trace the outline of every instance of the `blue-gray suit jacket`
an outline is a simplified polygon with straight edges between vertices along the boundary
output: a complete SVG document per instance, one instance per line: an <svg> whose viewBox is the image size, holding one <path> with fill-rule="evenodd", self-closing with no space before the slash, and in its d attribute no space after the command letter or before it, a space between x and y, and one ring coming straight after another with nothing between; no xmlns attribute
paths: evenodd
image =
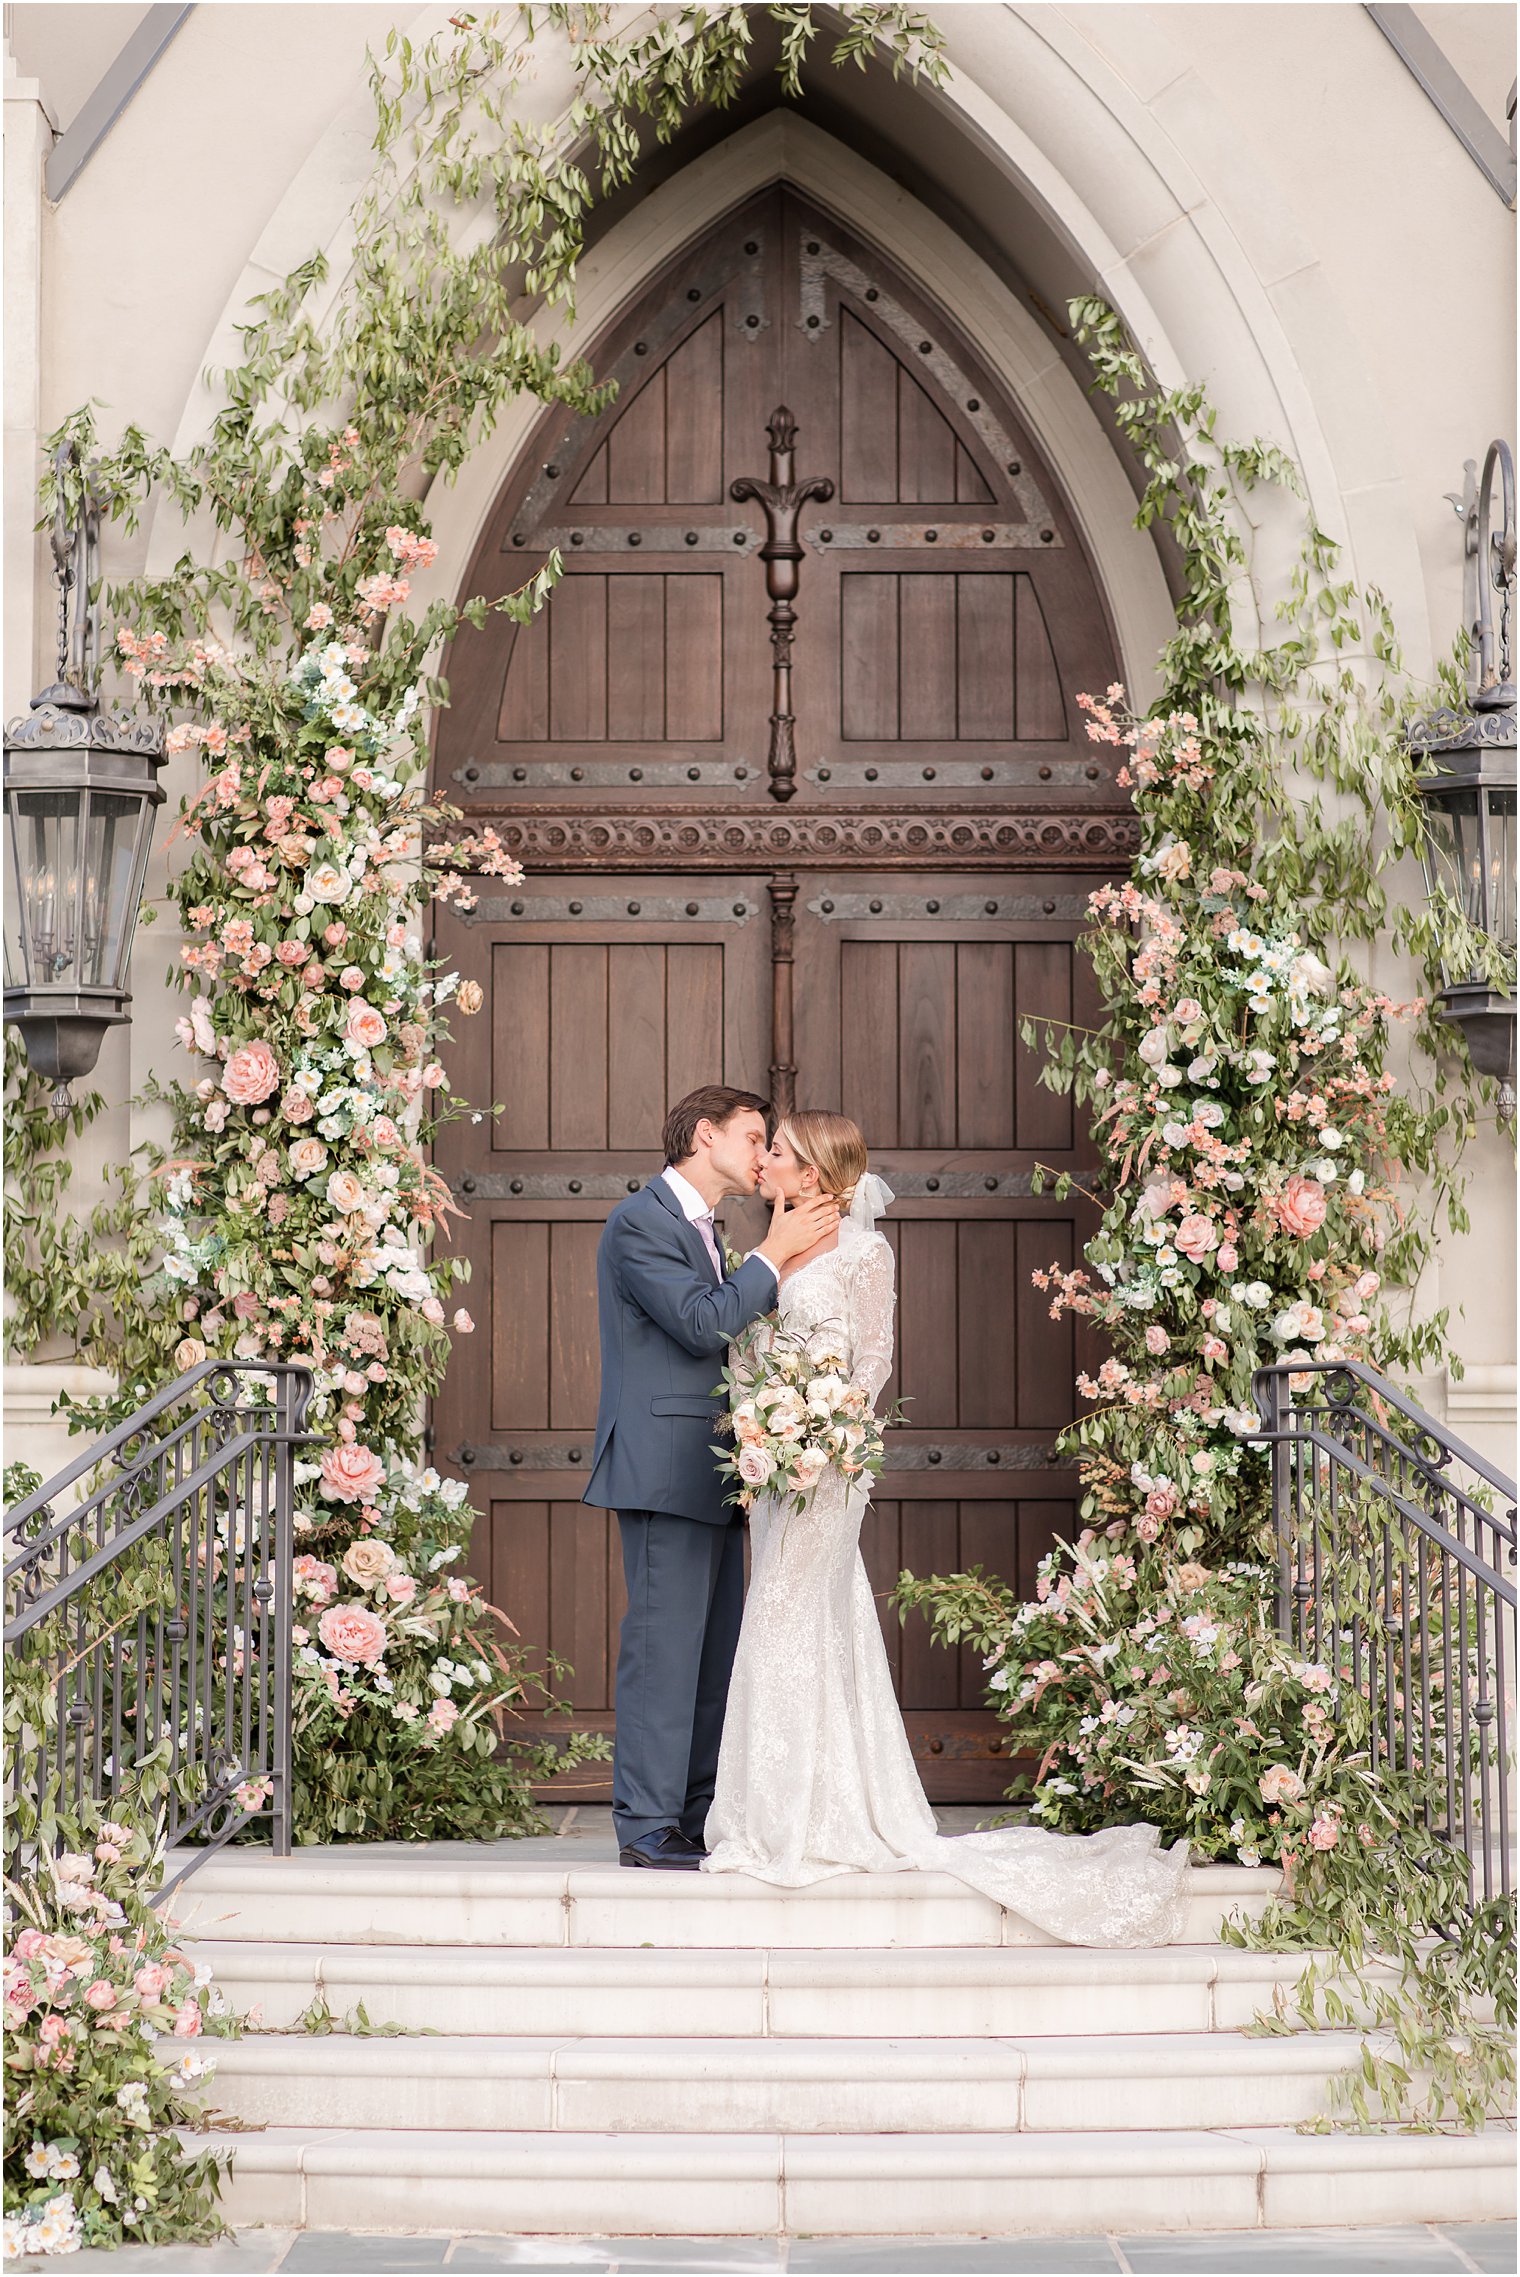
<svg viewBox="0 0 1520 2277"><path fill-rule="evenodd" d="M712 1450L725 1400L715 1395L729 1342L776 1301L777 1278L765 1261L751 1257L722 1283L716 1282L707 1248L663 1177L654 1179L611 1212L599 1244L597 1258L601 1368L601 1390L592 1473L582 1501L598 1508L663 1512L726 1525L738 1515Z"/></svg>

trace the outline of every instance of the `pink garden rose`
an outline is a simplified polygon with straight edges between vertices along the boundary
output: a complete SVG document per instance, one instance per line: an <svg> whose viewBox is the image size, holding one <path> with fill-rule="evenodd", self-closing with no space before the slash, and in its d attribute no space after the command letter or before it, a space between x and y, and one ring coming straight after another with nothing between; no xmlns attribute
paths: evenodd
<svg viewBox="0 0 1520 2277"><path fill-rule="evenodd" d="M329 1158L327 1149L321 1140L315 1137L306 1137L295 1141L290 1150L289 1159L292 1173L301 1179L318 1175L326 1166Z"/></svg>
<svg viewBox="0 0 1520 2277"><path fill-rule="evenodd" d="M387 1594L393 1603L404 1606L411 1603L417 1594L418 1583L413 1575L398 1572L386 1575L384 1586Z"/></svg>
<svg viewBox="0 0 1520 2277"><path fill-rule="evenodd" d="M261 1039L238 1046L226 1062L221 1085L232 1104L255 1107L277 1090L281 1080L279 1063L271 1047Z"/></svg>
<svg viewBox="0 0 1520 2277"><path fill-rule="evenodd" d="M439 1736L447 1734L458 1719L459 1711L452 1699L439 1698L434 1701L427 1717L428 1727Z"/></svg>
<svg viewBox="0 0 1520 2277"><path fill-rule="evenodd" d="M339 1170L333 1172L327 1183L326 1196L329 1206L342 1216L350 1216L363 1206L365 1195L361 1182L350 1172Z"/></svg>
<svg viewBox="0 0 1520 2277"><path fill-rule="evenodd" d="M311 1120L315 1113L314 1102L303 1089L292 1087L286 1091L281 1101L281 1111L286 1120L294 1125L301 1125Z"/></svg>
<svg viewBox="0 0 1520 2277"><path fill-rule="evenodd" d="M182 2038L192 2038L200 2036L202 2028L202 2016L199 2004L193 2000L186 2000L177 2011L173 2027L173 2035Z"/></svg>
<svg viewBox="0 0 1520 2277"><path fill-rule="evenodd" d="M145 1963L137 1971L134 1977L134 1988L142 1999L156 2001L170 1983L172 1973L168 1968L156 1963Z"/></svg>
<svg viewBox="0 0 1520 2277"><path fill-rule="evenodd" d="M1275 1213L1284 1231L1297 1239L1312 1236L1324 1222L1327 1207L1325 1190L1317 1180L1294 1173L1276 1200Z"/></svg>
<svg viewBox="0 0 1520 2277"><path fill-rule="evenodd" d="M352 1603L343 1603L328 1608L319 1619L318 1632L322 1643L334 1657L352 1664L372 1666L383 1657L387 1641L387 1631L383 1620L364 1606Z"/></svg>
<svg viewBox="0 0 1520 2277"><path fill-rule="evenodd" d="M366 1502L372 1500L385 1478L385 1467L379 1456L359 1443L344 1443L329 1448L322 1457L321 1468L322 1490L329 1499L342 1502Z"/></svg>
<svg viewBox="0 0 1520 2277"><path fill-rule="evenodd" d="M1327 1851L1336 1845L1340 1831L1339 1820L1327 1814L1323 1814L1315 1818L1309 1829L1310 1846L1319 1851Z"/></svg>
<svg viewBox="0 0 1520 2277"><path fill-rule="evenodd" d="M117 1995L115 1988L107 1979L102 1978L94 1980L87 1988L84 1995L85 2003L96 2011L103 2011L115 2007Z"/></svg>
<svg viewBox="0 0 1520 2277"><path fill-rule="evenodd" d="M1201 1263L1214 1247L1217 1237L1213 1222L1202 1214L1190 1213L1182 1219L1175 1238L1176 1248L1193 1263Z"/></svg>
<svg viewBox="0 0 1520 2277"><path fill-rule="evenodd" d="M363 1000L356 1000L350 1005L345 1031L346 1042L371 1051L385 1041L388 1031L384 1018L376 1008Z"/></svg>

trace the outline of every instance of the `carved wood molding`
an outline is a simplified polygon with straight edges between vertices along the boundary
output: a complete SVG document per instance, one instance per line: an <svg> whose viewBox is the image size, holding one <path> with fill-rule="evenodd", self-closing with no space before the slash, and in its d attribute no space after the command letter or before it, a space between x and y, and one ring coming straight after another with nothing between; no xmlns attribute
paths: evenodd
<svg viewBox="0 0 1520 2277"><path fill-rule="evenodd" d="M742 812L647 807L576 812L472 813L472 821L489 819L513 854L533 871L654 868L743 870L753 866L890 869L1070 869L1106 872L1128 865L1139 844L1138 822L1132 813L1005 813L905 806L882 812Z"/></svg>

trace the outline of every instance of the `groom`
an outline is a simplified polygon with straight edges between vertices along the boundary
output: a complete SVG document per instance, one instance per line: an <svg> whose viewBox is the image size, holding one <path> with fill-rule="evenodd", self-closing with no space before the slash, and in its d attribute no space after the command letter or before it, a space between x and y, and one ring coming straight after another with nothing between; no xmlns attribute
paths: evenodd
<svg viewBox="0 0 1520 2277"><path fill-rule="evenodd" d="M825 1238L839 1215L832 1200L816 1196L788 1211L778 1200L766 1239L728 1274L714 1233L713 1210L724 1197L754 1194L767 1148L768 1101L745 1091L709 1084L671 1107L662 1134L667 1165L660 1176L611 1211L599 1245L597 1263L602 1379L593 1468L583 1501L618 1512L628 1599L617 1670L613 1813L623 1866L696 1870L704 1853L701 1836L715 1786L721 1731L744 1601L742 1515L727 1502L713 1447L724 1402L715 1392L728 1343L775 1303L781 1267Z"/></svg>

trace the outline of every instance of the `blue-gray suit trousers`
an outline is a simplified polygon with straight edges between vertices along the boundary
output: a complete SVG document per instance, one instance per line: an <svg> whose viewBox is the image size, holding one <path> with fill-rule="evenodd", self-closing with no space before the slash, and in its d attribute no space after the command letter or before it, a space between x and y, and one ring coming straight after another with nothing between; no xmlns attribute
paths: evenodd
<svg viewBox="0 0 1520 2277"><path fill-rule="evenodd" d="M618 1511L629 1606L621 1628L613 1782L613 1822L622 1847L672 1823L700 1842L714 1792L726 1700L743 1610L743 1523L714 1524L664 1512Z"/></svg>

